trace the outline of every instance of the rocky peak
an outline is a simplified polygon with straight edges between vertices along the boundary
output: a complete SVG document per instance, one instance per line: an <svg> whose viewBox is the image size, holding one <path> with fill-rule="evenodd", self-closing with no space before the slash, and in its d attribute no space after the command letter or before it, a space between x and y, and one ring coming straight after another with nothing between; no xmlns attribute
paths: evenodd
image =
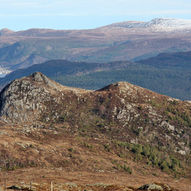
<svg viewBox="0 0 191 191"><path fill-rule="evenodd" d="M43 82L47 84L49 80L47 77L40 72L36 72L32 74L31 77L34 81L41 82Z"/></svg>
<svg viewBox="0 0 191 191"><path fill-rule="evenodd" d="M40 72L36 72L34 73L28 77L22 78L22 82L24 80L28 80L34 83L35 82L42 86L43 85L44 85L51 88L55 89L59 89L61 85L57 83L56 82L51 80L45 76L45 75Z"/></svg>
<svg viewBox="0 0 191 191"><path fill-rule="evenodd" d="M59 107L59 105L63 104L61 100L66 95L72 96L73 95L77 96L79 94L86 92L80 89L67 87L61 85L50 79L40 72L36 72L29 76L21 78L22 79L17 79L13 81L2 90L0 94L0 115L2 120L15 123L37 121L41 118L41 114L49 113L55 112L56 113Z"/></svg>
<svg viewBox="0 0 191 191"><path fill-rule="evenodd" d="M53 96L62 86L51 80L46 77L46 76L39 72L36 72L31 75L30 76L15 80L8 85L1 91L0 96L0 112L1 118L5 121L18 122L31 121L35 119L37 119L41 112L45 110L46 106L45 107L45 102L51 100Z"/></svg>
<svg viewBox="0 0 191 191"><path fill-rule="evenodd" d="M136 103L141 101L142 103L147 102L151 99L150 98L154 97L154 96L158 97L162 97L162 95L160 95L147 89L131 84L130 83L121 81L122 82L117 82L109 85L97 91L113 92L111 93L114 94L120 95L120 96L123 100L124 98L128 100L129 101L136 102Z"/></svg>

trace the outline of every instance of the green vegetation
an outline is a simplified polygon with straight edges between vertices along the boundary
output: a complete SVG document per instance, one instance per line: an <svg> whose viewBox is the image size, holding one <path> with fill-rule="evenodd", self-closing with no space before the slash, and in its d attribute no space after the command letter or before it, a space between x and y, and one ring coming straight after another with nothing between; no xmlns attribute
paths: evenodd
<svg viewBox="0 0 191 191"><path fill-rule="evenodd" d="M134 84L154 91L163 94L168 95L172 97L183 99L191 99L190 94L188 90L190 87L190 70L187 71L183 70L178 71L171 69L161 69L161 70L150 67L143 66L138 68L135 67L137 66L133 66L128 69L112 71L98 72L90 74L79 76L60 76L54 77L55 80L65 85L70 86L78 87L88 89L98 89L109 84L119 81L127 81ZM170 76L174 76L173 78Z"/></svg>
<svg viewBox="0 0 191 191"><path fill-rule="evenodd" d="M127 164L122 164L118 161L114 160L113 159L112 164L114 164L113 168L119 170L120 171L124 171L128 173L128 174L132 174L133 172L132 168L126 165Z"/></svg>
<svg viewBox="0 0 191 191"><path fill-rule="evenodd" d="M70 152L74 152L74 149L73 148L69 148L68 151Z"/></svg>
<svg viewBox="0 0 191 191"><path fill-rule="evenodd" d="M143 65L138 65L129 65L126 69L120 70L113 70L109 71L95 72L90 74L86 74L79 76L71 75L73 76L54 76L53 78L57 81L65 85L70 86L78 87L88 89L98 89L109 84L119 81L127 81L133 84L152 90L161 94L164 94L173 97L183 99L191 99L190 92L189 92L191 80L190 75L191 68L187 69L181 68L157 68L153 66Z"/></svg>
<svg viewBox="0 0 191 191"><path fill-rule="evenodd" d="M105 150L108 152L112 151L111 150L110 145L109 144L105 144L103 145Z"/></svg>
<svg viewBox="0 0 191 191"><path fill-rule="evenodd" d="M82 145L83 146L89 149L90 150L94 149L93 148L93 145L86 142L83 142Z"/></svg>
<svg viewBox="0 0 191 191"><path fill-rule="evenodd" d="M149 146L149 145L132 144L130 145L131 149L130 149L135 155L135 160L139 161L143 159L144 157L146 160L148 165L157 166L162 170L168 172L169 170L176 171L181 167L180 161L172 156L168 155L167 153L165 154L157 149L157 148Z"/></svg>
<svg viewBox="0 0 191 191"><path fill-rule="evenodd" d="M152 90L161 94L164 94L173 97L187 100L191 100L190 89L191 79L190 75L191 71L191 67L190 60L183 57L182 56L182 60L174 61L177 64L173 65L173 58L169 61L169 65L166 60L164 65L162 61L155 64L150 60L138 63L139 64L132 64L128 62L121 62L105 63L101 64L97 63L74 62L70 62L62 60L55 60L47 62L42 64L34 65L28 68L21 70L16 71L13 73L0 80L0 86L1 86L16 78L19 78L30 74L36 71L40 71L49 77L64 85L69 86L82 88L87 89L99 89L109 84L119 81L127 81L136 85Z"/></svg>
<svg viewBox="0 0 191 191"><path fill-rule="evenodd" d="M151 105L155 108L159 109L163 114L163 116L166 116L166 121L172 122L172 124L176 124L182 126L191 127L191 112L190 108L182 107L182 105L181 103L176 101L177 100L170 101L170 102L165 100L161 101L156 99L152 99L150 102Z"/></svg>
<svg viewBox="0 0 191 191"><path fill-rule="evenodd" d="M191 116L189 108L185 110L185 108L183 109L181 105L181 104L176 103L176 101L169 103L161 103L159 102L156 104L155 100L151 100L151 103L153 107L156 107L162 110L163 110L164 116L167 116L167 121L172 121L170 122L176 123L183 126L191 127Z"/></svg>
<svg viewBox="0 0 191 191"><path fill-rule="evenodd" d="M174 156L167 153L163 151L158 150L156 147L153 147L149 145L133 144L127 142L115 141L113 143L117 148L118 152L121 147L124 150L121 150L122 153L130 151L133 155L134 160L138 162L141 161L145 161L146 164L151 166L160 168L162 171L169 172L180 173L182 169L183 168L179 159L178 159ZM126 157L129 155L125 154L120 154L124 157Z"/></svg>
<svg viewBox="0 0 191 191"><path fill-rule="evenodd" d="M128 166L128 168L125 164L123 167L124 171L129 172L127 173L132 174L132 168Z"/></svg>

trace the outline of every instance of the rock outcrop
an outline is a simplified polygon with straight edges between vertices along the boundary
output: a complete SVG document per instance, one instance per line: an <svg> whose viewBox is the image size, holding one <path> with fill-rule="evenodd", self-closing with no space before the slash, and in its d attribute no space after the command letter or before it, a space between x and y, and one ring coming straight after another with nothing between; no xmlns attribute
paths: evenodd
<svg viewBox="0 0 191 191"><path fill-rule="evenodd" d="M31 76L20 79L15 80L5 87L2 91L0 95L0 114L3 120L10 122L25 122L32 121L35 119L37 119L41 112L46 109L45 102L50 100L52 97L50 91L47 90L50 89L53 91L57 90L59 86L54 82L53 82L45 76L42 74L38 72L35 73L31 75Z"/></svg>
<svg viewBox="0 0 191 191"><path fill-rule="evenodd" d="M153 184L147 184L142 186L137 190L151 191L163 191L164 190L161 185Z"/></svg>
<svg viewBox="0 0 191 191"><path fill-rule="evenodd" d="M134 143L140 143L144 144L150 142L161 147L166 147L182 155L186 155L190 153L191 131L191 104L165 96L157 94L153 92L126 82L120 82L112 84L98 91L90 91L74 88L65 87L49 79L41 73L37 72L30 76L15 80L5 87L0 94L0 110L1 120L6 122L19 124L24 123L34 123L38 122L47 123L66 123L71 128L83 128L84 124L94 130L101 126L103 132L114 129L120 133L114 135L120 139Z"/></svg>

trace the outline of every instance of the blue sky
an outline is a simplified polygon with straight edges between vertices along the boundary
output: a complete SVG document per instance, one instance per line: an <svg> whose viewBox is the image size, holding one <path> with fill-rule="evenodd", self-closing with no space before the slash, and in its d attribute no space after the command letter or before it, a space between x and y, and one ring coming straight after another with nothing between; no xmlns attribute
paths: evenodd
<svg viewBox="0 0 191 191"><path fill-rule="evenodd" d="M81 29L94 28L108 24L124 21L131 20L147 21L156 18L162 17L163 18L178 18L191 19L191 5L190 0L0 0L0 28L8 28L14 30L22 30L30 28L43 28L66 29Z"/></svg>

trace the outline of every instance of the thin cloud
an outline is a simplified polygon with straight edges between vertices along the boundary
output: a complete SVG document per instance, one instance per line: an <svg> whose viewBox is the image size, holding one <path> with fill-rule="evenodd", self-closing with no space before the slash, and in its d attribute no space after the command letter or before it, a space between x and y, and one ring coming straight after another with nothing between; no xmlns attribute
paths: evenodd
<svg viewBox="0 0 191 191"><path fill-rule="evenodd" d="M0 17L36 17L40 16L44 17L57 16L85 16L85 14L83 15L84 14L79 15L81 14L71 13L61 13L53 14L55 13L50 14L42 13L36 13L34 14L0 14Z"/></svg>
<svg viewBox="0 0 191 191"><path fill-rule="evenodd" d="M145 11L141 11L143 12L137 11L138 12L131 10L133 11L123 12L111 12L103 13L98 15L94 12L95 13L89 12L78 12L54 13L36 13L12 14L4 14L0 13L0 17L61 17L68 16L66 17L72 16L70 17L81 16L94 16L92 17L101 16L138 16L144 15L143 14L148 16L167 15L181 15L191 14L191 10L170 10L152 11L151 12Z"/></svg>
<svg viewBox="0 0 191 191"><path fill-rule="evenodd" d="M160 11L152 12L152 14L168 14L166 15L170 14L168 15L173 14L191 14L191 10L164 10Z"/></svg>
<svg viewBox="0 0 191 191"><path fill-rule="evenodd" d="M40 5L39 2L35 1L30 2L32 1L17 1L5 0L7 1L2 1L1 4L1 6L10 6L10 7L14 6L16 8L24 8L29 7L27 8L31 7L33 8L34 7L38 7Z"/></svg>
<svg viewBox="0 0 191 191"><path fill-rule="evenodd" d="M118 22L122 20L150 20L157 17L180 18L184 18L191 19L191 7L190 0L149 0L145 0L141 2L140 0L104 0L96 0L92 1L88 0L79 0L75 1L67 0L6 0L0 0L0 6L1 10L0 15L0 22L3 27L16 28L18 29L23 28L28 28L42 26L46 26L55 28L59 27L62 20L64 24L63 25L69 28L84 28L95 27L107 24L114 22Z"/></svg>
<svg viewBox="0 0 191 191"><path fill-rule="evenodd" d="M124 16L133 16L140 15L138 16L144 15L145 17L145 15L149 16L162 15L182 15L191 14L191 10L190 9L188 10L165 10L149 11L130 11L123 13L118 13L120 14L115 13L115 15ZM112 14L107 14L107 16L111 15Z"/></svg>

